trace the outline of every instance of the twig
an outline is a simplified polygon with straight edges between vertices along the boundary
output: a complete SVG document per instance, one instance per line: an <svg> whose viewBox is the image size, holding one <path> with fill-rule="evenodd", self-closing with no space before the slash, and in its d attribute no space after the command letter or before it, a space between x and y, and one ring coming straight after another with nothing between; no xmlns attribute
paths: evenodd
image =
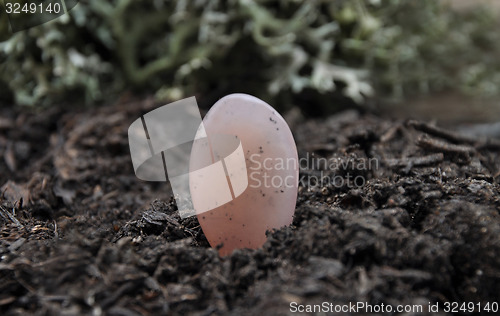
<svg viewBox="0 0 500 316"><path fill-rule="evenodd" d="M483 137L474 137L466 136L456 132L451 131L431 125L427 123L410 120L406 124L418 130L426 133L449 141L456 144L466 144L473 145L477 149L491 149L496 150L500 149L500 140Z"/></svg>
<svg viewBox="0 0 500 316"><path fill-rule="evenodd" d="M20 228L22 228L24 227L17 218L2 206L0 206L0 214L4 219L8 219L12 221L14 224Z"/></svg>
<svg viewBox="0 0 500 316"><path fill-rule="evenodd" d="M467 155L476 151L475 147L464 145L459 145L451 144L447 142L432 138L424 134L417 140L417 145L425 149L442 152L462 154Z"/></svg>
<svg viewBox="0 0 500 316"><path fill-rule="evenodd" d="M58 226L56 220L54 220L54 235L55 239L58 239L59 238L58 233Z"/></svg>
<svg viewBox="0 0 500 316"><path fill-rule="evenodd" d="M385 162L388 166L393 167L405 167L409 165L415 166L419 166L432 164L437 163L443 161L444 157L443 153L435 153L437 154L426 155L428 156L415 157L411 157L396 159L386 159Z"/></svg>
<svg viewBox="0 0 500 316"><path fill-rule="evenodd" d="M387 142L394 138L394 137L396 134L401 128L400 124L393 126L390 128L381 136L380 141L383 143Z"/></svg>
<svg viewBox="0 0 500 316"><path fill-rule="evenodd" d="M412 127L418 130L426 133L431 135L439 137L457 144L460 143L474 144L477 143L478 139L476 139L462 135L458 133L447 130L439 127L433 126L427 123L423 122L419 122L414 120L407 121L407 125Z"/></svg>

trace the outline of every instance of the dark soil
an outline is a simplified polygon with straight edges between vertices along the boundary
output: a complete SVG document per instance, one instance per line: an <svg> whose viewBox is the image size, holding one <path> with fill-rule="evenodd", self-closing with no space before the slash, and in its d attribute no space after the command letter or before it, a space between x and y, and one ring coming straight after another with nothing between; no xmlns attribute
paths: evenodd
<svg viewBox="0 0 500 316"><path fill-rule="evenodd" d="M260 250L237 250L230 257L220 258L215 249L210 248L195 217L183 220L178 216L168 183L142 182L135 177L128 150L127 129L133 120L158 105L148 100L89 110L51 109L36 113L19 110L0 110L0 315L159 315L163 314L220 315L289 315L291 302L306 304L365 302L372 304L423 304L425 313L429 303L462 302L498 302L500 290L500 144L495 140L467 138L422 122L390 120L350 111L326 119L303 121L292 125L301 156L334 158L343 163L336 171L305 169L300 174L305 179L339 176L346 180L343 184L326 184L311 188L300 187L293 226L269 233L267 244ZM359 167L371 159L378 163L367 168ZM349 176L358 178L358 183L347 182Z"/></svg>

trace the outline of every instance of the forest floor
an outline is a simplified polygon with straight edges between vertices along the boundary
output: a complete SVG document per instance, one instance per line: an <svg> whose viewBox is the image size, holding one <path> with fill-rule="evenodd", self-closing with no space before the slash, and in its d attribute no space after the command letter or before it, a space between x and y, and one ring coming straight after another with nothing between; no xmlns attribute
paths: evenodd
<svg viewBox="0 0 500 316"><path fill-rule="evenodd" d="M338 305L361 302L394 306L404 304L419 305L427 315L428 304L439 304L441 316L446 302L480 302L484 304L500 301L500 145L499 140L465 136L421 121L390 119L352 111L321 119L296 121L291 124L301 157L325 157L340 162L334 170L302 169L300 176L307 179L331 176L344 181L310 187L300 187L293 225L269 233L267 243L259 250L239 249L223 259L208 245L196 218L181 219L177 214L168 183L141 182L134 175L127 140L127 128L136 118L157 106L149 99L90 109L68 109L54 108L34 113L23 110L0 109L0 315L159 315L163 314L196 315L289 315L293 304L318 304L330 302ZM368 314L364 309L352 315Z"/></svg>

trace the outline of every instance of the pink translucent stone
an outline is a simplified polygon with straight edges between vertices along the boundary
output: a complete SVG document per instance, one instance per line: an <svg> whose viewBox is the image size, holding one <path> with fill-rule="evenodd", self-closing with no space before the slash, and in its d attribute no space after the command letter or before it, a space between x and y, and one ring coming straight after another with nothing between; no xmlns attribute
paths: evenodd
<svg viewBox="0 0 500 316"><path fill-rule="evenodd" d="M204 189L200 189L192 173L190 177L190 189L194 207L197 212L197 216L205 235L212 247L220 247L219 254L226 255L238 248L260 248L266 240L266 231L291 224L296 204L298 181L298 161L296 145L288 125L279 113L262 100L246 94L232 94L221 99L212 107L203 120L205 131L210 143L214 142L216 135L230 135L241 142L241 148L234 151L233 158L225 160L226 179L221 179L220 173L204 173ZM195 142L191 155L191 168L202 160L202 147ZM230 201L219 206L204 208L209 201L227 198L227 185L232 186ZM241 171L248 177L242 182L247 186L237 192L235 188L242 186L241 175L236 174ZM243 165L238 165L238 152L244 153ZM217 188L207 189L206 183L213 183ZM212 163L218 160L212 151Z"/></svg>

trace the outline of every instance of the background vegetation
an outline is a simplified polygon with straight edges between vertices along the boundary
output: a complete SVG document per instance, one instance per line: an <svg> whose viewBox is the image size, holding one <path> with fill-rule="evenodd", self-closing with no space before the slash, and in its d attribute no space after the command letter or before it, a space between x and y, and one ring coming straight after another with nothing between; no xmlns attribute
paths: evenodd
<svg viewBox="0 0 500 316"><path fill-rule="evenodd" d="M296 1L292 0L85 0L75 7L67 15L45 24L12 34L5 11L0 9L0 99L2 104L37 106L59 103L80 104L99 104L126 92L154 94L160 100L176 99L192 95L203 95L207 103L227 93L237 91L251 93L282 107L303 100L316 105L316 113L323 113L333 99L349 103L366 104L371 100L398 101L411 96L452 89L472 96L493 97L500 95L500 36L497 16L490 10L479 8L462 12L451 10L442 1L380 0L361 1L329 0Z"/></svg>

